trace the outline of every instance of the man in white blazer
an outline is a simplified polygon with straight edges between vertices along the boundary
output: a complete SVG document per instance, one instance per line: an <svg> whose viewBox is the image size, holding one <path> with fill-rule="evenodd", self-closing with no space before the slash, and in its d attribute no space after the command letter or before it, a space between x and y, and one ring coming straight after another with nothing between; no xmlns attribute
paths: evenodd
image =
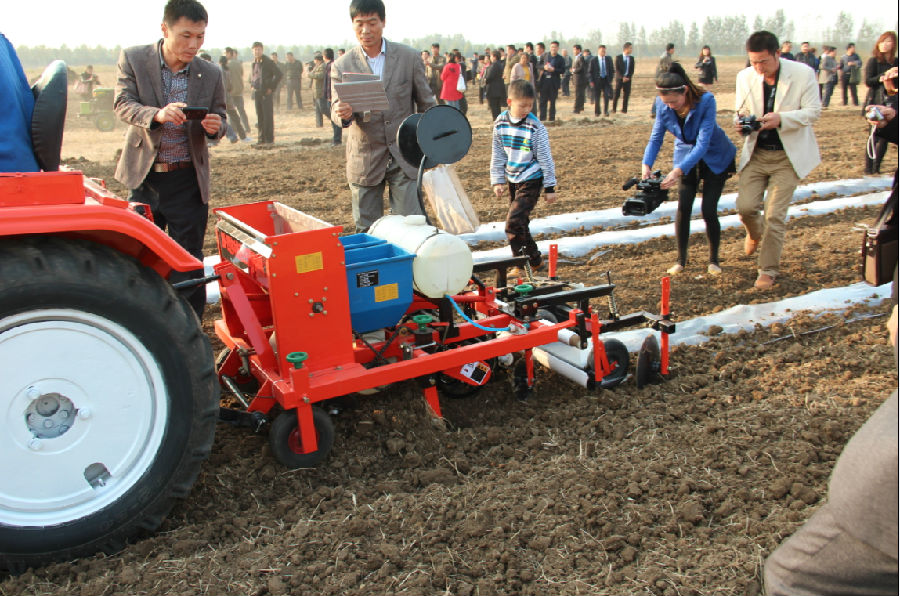
<svg viewBox="0 0 900 596"><path fill-rule="evenodd" d="M334 123L349 130L346 145L346 174L351 191L352 209L357 231L364 231L384 213L383 196L386 184L389 191L389 202L393 213L403 215L422 214L415 183L417 168L403 160L397 142L397 130L404 119L414 112L423 112L436 103L428 82L419 52L405 45L385 40L382 35L385 19L385 9L382 0L353 0L349 9L356 36L360 44L335 61L331 73L331 118ZM340 82L344 73L371 73L380 77L388 99L389 109L383 112L361 112L339 98L334 85Z"/></svg>
<svg viewBox="0 0 900 596"><path fill-rule="evenodd" d="M736 81L736 111L739 116L754 115L761 123L761 128L746 135L738 169L739 175L737 209L747 232L744 247L748 256L758 251L758 277L754 285L758 290L766 290L772 287L778 274L786 227L786 215L795 187L821 162L813 127L821 112L821 104L814 72L803 64L780 59L779 43L774 34L758 30L747 39L746 48L751 66L739 72ZM768 188L768 198L763 201Z"/></svg>

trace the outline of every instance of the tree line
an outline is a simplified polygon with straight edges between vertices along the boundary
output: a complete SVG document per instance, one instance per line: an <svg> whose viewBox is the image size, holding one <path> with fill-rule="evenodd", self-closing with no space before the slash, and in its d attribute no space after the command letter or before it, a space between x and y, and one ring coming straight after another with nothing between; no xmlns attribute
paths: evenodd
<svg viewBox="0 0 900 596"><path fill-rule="evenodd" d="M720 17L708 17L701 23L694 21L687 24L675 19L663 26L650 31L632 22L620 22L615 39L605 39L601 30L595 29L580 37L568 37L559 32L551 31L544 41L557 40L565 49L577 44L593 49L604 43L616 50L626 42L633 42L636 56L658 56L663 52L667 43L675 43L677 55L687 56L698 53L702 45L709 45L715 55L740 55L744 53L744 42L752 31L764 29L773 32L780 40L809 41L819 48L824 43L841 48L849 42L856 42L863 53L873 44L882 31L879 23L865 19L855 28L852 15L843 11L839 14L834 25L825 29L818 39L794 39L795 27L780 8L770 17L757 16L751 26L743 15ZM87 46L51 48L40 46L18 46L16 50L25 68L39 68L58 58L77 68L88 64L99 65L111 65L116 63L122 47ZM504 47L512 42L519 48L528 40L497 40L480 44L468 40L461 34L434 34L415 38L407 38L400 41L414 47L427 50L436 41L443 50L458 49L467 57L474 52L482 53L486 47ZM277 52L282 57L290 50L299 60L308 61L325 46L299 45L278 45L265 48L267 52ZM224 48L204 48L215 59L224 53ZM245 59L253 53L248 48L236 48ZM337 50L340 44L332 47Z"/></svg>

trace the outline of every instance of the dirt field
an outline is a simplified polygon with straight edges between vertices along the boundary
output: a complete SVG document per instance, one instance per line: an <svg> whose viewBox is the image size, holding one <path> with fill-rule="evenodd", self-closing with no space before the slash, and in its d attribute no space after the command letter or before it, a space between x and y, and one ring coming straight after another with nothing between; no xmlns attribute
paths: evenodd
<svg viewBox="0 0 900 596"><path fill-rule="evenodd" d="M336 420L337 436L331 458L319 469L287 472L272 459L265 436L220 424L213 453L190 496L175 508L161 530L112 557L97 556L0 579L0 594L287 594L445 593L450 594L745 594L757 591L762 560L820 506L833 463L848 439L898 382L882 316L889 307L883 304L820 317L798 312L790 321L731 336L715 335L704 345L675 348L670 380L638 391L631 382L612 391L586 391L542 369L532 399L520 404L502 377L471 399L442 400L448 427L432 423L415 384L401 384L375 396L352 398ZM742 254L742 232L723 231L721 278L706 276L706 238L694 237L687 271L672 282L675 320L718 312L735 304L766 302L855 282L858 241L853 222L875 219L876 210L869 207L791 221L779 283L766 294L752 291L756 262ZM265 151L226 142L213 150L214 204L221 205L272 199L353 229L342 150L329 147L330 129L315 129L307 100L300 114L276 113L276 148ZM550 129L561 200L551 206L540 204L534 216L617 206L623 201L622 180L637 173L650 128L651 67L643 60L628 114L611 119L573 117L571 98L561 100L561 121ZM664 238L565 263L559 274L570 281L598 282L611 269L622 311L657 310L659 279L676 258L673 238ZM832 106L815 126L824 161L806 181L861 177L867 128L857 110ZM489 114L469 93L474 145L457 169L483 222L503 220L507 207L489 193ZM64 155L90 175L105 178L116 191L112 163L122 132L99 133L86 122L72 119L67 130ZM737 60L722 60L719 100L722 125L730 122ZM892 147L882 171L893 172L898 160ZM659 165L670 164L670 140ZM211 307L204 321L208 331L216 313ZM206 250L216 250L210 233Z"/></svg>

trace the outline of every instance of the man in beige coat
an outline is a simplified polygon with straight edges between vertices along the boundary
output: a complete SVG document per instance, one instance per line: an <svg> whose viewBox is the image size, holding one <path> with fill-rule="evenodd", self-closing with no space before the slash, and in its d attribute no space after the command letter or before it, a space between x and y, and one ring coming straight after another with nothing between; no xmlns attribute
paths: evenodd
<svg viewBox="0 0 900 596"><path fill-rule="evenodd" d="M129 48L122 51L119 59L114 108L119 118L128 125L123 149L114 177L132 191L132 199L150 204L156 224L196 258L201 259L208 214L209 190L209 158L207 140L223 136L226 105L222 69L196 56L203 42L208 19L206 10L195 0L169 0L164 10L162 27L163 39L154 44ZM205 303L205 288L201 285L187 298L200 317ZM188 106L205 108L208 112L197 119L188 119L185 110ZM183 276L189 278L202 276L202 269ZM179 276L173 273L172 282Z"/></svg>
<svg viewBox="0 0 900 596"><path fill-rule="evenodd" d="M412 48L385 40L382 35L385 19L385 9L382 0L352 0L350 14L359 44L333 63L331 117L333 122L347 129L346 154L346 173L351 192L353 215L357 230L364 231L384 214L383 199L385 184L389 186L389 200L392 213L401 215L422 214L415 183L418 168L407 163L401 156L396 137L399 126L406 117L417 111L422 112L436 103L429 86L420 54ZM340 100L334 85L341 81L343 73L372 73L381 77L390 107L386 112L359 113L351 105Z"/></svg>
<svg viewBox="0 0 900 596"><path fill-rule="evenodd" d="M780 59L778 38L766 31L758 31L749 37L746 46L751 66L739 72L736 81L736 111L739 116L754 115L761 123L761 128L746 135L740 160L737 209L747 232L744 247L748 256L759 250L757 279L754 285L759 291L773 287L778 272L786 228L786 217L795 187L821 162L812 124L820 117L821 106L814 72L803 64Z"/></svg>

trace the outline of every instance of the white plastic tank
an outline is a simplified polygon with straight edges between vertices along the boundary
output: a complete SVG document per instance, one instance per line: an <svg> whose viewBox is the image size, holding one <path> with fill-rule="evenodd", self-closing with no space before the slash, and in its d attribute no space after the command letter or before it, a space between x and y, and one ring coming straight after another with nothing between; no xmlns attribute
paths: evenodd
<svg viewBox="0 0 900 596"><path fill-rule="evenodd" d="M425 215L387 215L376 221L367 231L369 235L383 239L415 255L413 262L413 281L414 289L430 298L440 298L446 294L453 295L464 289L470 280L473 268L473 261L470 249L464 241L433 226L427 225Z"/></svg>

